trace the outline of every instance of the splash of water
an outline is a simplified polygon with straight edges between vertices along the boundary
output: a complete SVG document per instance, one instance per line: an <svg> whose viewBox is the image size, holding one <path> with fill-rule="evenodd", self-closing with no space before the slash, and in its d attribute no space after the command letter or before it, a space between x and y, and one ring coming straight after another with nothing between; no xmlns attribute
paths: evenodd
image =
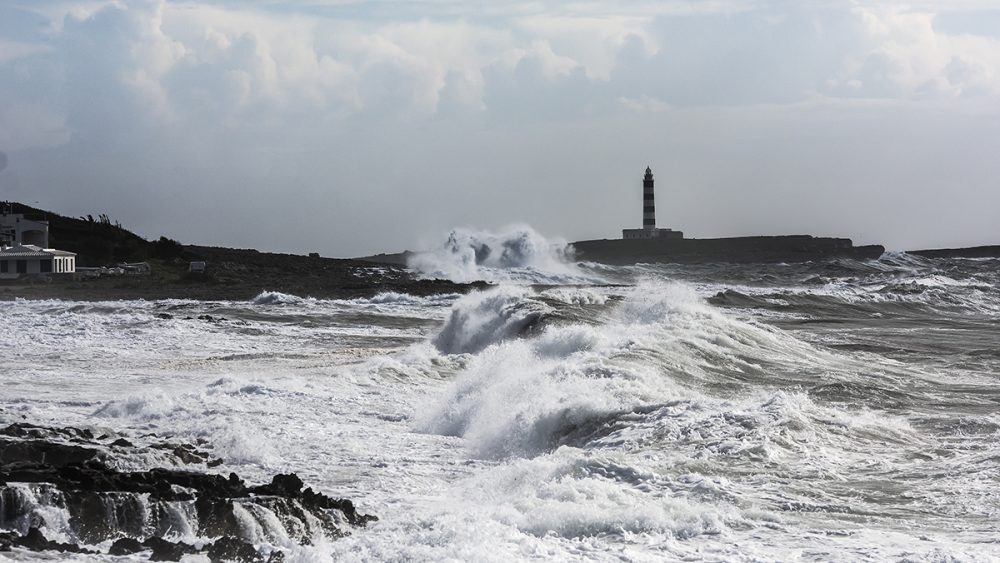
<svg viewBox="0 0 1000 563"><path fill-rule="evenodd" d="M488 291L473 293L464 297L454 304L450 316L439 334L433 339L433 343L438 350L447 354L462 353L476 353L490 345L516 336L531 326L550 310L547 306L531 298L531 292L523 287L502 286Z"/></svg>
<svg viewBox="0 0 1000 563"><path fill-rule="evenodd" d="M591 283L600 281L580 270L573 262L573 249L565 240L546 238L527 225L508 226L496 232L456 229L450 232L438 249L428 252L418 253L409 258L407 266L427 278L444 278L463 283L480 280L499 282L559 284L572 283Z"/></svg>

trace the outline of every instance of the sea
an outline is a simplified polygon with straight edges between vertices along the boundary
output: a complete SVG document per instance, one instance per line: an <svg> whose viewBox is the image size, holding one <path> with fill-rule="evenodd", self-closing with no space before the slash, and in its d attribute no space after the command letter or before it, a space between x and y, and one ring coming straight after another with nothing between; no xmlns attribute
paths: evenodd
<svg viewBox="0 0 1000 563"><path fill-rule="evenodd" d="M0 425L18 422L108 430L137 438L150 434L202 445L225 463L214 470L258 483L290 471L324 494L352 499L359 511L380 518L346 537L295 544L273 521L250 522L244 536L258 545L283 550L288 561L1000 561L1000 261L993 259L930 259L891 252L871 261L831 260L794 264L644 264L616 267L574 261L571 247L522 227L493 232L454 231L438 250L416 256L410 266L419 276L494 283L472 293L420 296L385 292L366 299L319 299L267 290L250 301L141 300L127 301L19 300L0 302ZM96 559L14 552L0 558ZM158 460L142 456L129 462L136 470L155 466ZM45 535L69 539L53 516Z"/></svg>

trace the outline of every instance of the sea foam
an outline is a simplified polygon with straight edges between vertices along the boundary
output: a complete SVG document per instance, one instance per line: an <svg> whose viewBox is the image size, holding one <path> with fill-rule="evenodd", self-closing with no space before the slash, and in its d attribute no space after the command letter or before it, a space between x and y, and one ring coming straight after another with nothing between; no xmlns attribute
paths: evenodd
<svg viewBox="0 0 1000 563"><path fill-rule="evenodd" d="M427 278L444 278L463 283L481 280L499 282L558 284L571 283L593 283L603 281L594 275L588 274L573 264L573 249L563 239L547 239L529 226L510 226L495 232L456 229L450 232L444 241L434 251L417 253L408 259L408 267Z"/></svg>

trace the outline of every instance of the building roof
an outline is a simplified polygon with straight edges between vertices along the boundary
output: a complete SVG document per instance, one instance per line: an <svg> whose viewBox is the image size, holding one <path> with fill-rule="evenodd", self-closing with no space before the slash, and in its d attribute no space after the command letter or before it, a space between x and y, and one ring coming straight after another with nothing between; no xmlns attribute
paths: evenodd
<svg viewBox="0 0 1000 563"><path fill-rule="evenodd" d="M55 256L75 256L75 253L52 249L46 249L33 245L17 245L0 249L0 258L51 258Z"/></svg>

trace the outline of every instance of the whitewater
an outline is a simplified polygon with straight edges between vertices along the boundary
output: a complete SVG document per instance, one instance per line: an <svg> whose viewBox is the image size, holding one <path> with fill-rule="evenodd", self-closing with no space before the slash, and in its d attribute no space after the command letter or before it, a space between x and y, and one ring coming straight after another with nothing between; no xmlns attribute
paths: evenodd
<svg viewBox="0 0 1000 563"><path fill-rule="evenodd" d="M867 262L844 260L799 264L610 267L573 261L571 248L521 227L494 234L456 231L438 251L416 256L409 266L420 275L495 282L485 290L425 297L388 293L367 299L323 300L266 291L248 302L179 300L86 302L66 300L0 302L0 337L4 345L0 425L20 421L114 432L139 439L149 433L202 444L224 463L213 470L257 481L288 471L325 494L348 498L380 520L337 540L298 545L272 523L249 520L245 539L285 550L287 561L497 561L530 560L643 561L992 561L1000 556L1000 260L924 259L895 253ZM69 539L71 531L55 508L38 497L35 513L48 537ZM140 456L123 461L129 470L149 469L165 460ZM27 560L41 555L14 551L0 557ZM26 525L0 516L0 529Z"/></svg>

